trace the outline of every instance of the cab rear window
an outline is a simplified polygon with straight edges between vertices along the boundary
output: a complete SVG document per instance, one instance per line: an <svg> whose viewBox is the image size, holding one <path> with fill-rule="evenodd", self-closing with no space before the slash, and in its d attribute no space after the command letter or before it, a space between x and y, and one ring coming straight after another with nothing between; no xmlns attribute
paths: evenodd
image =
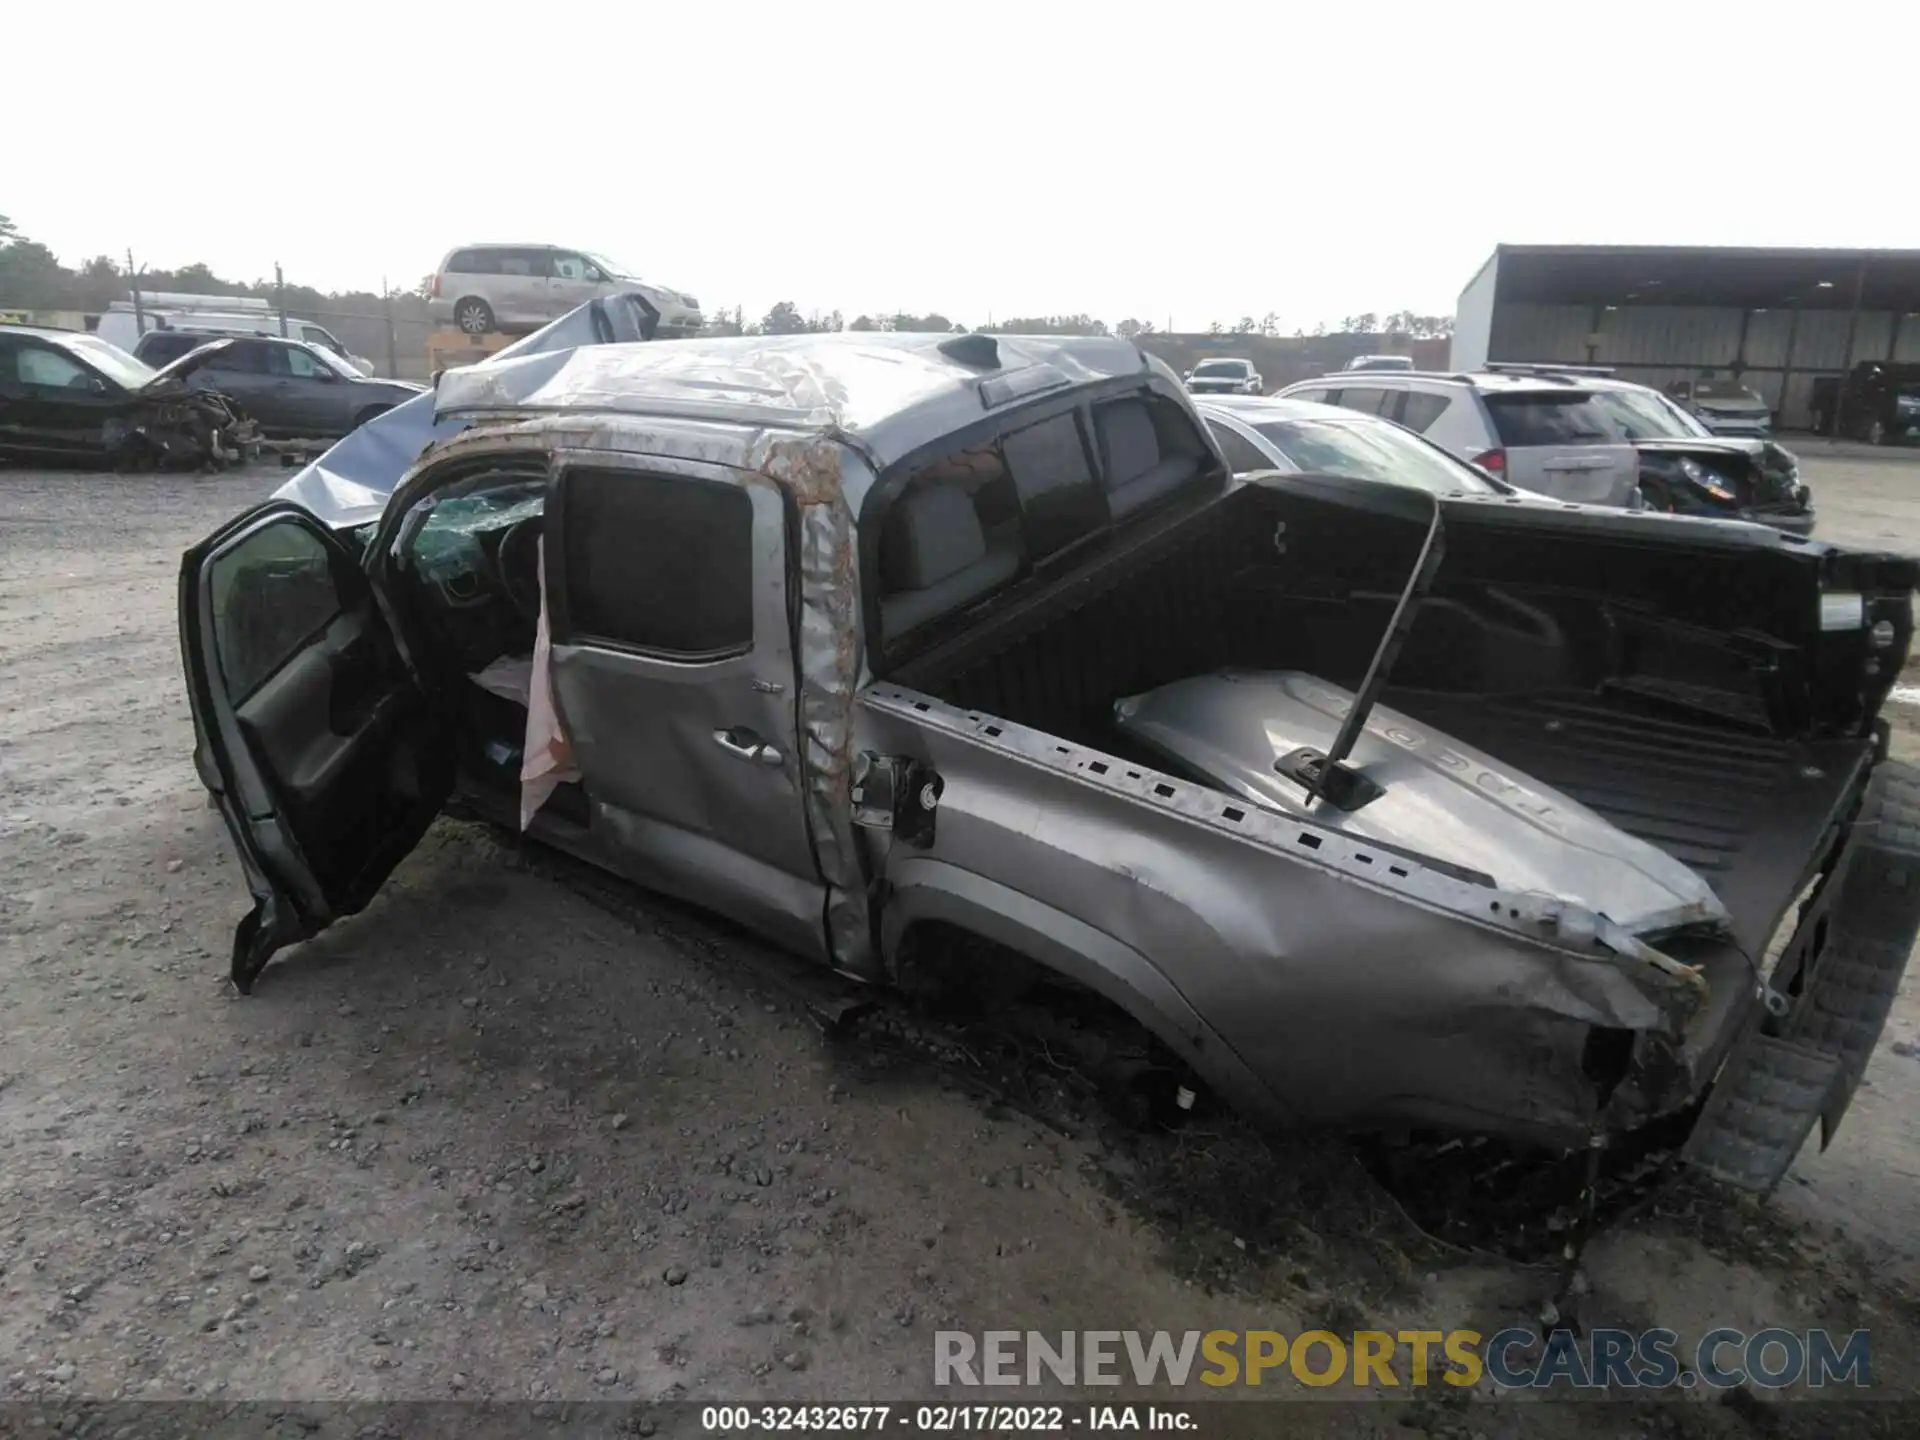
<svg viewBox="0 0 1920 1440"><path fill-rule="evenodd" d="M1593 406L1585 394L1550 395L1487 395L1486 402L1503 447L1524 447L1607 442L1616 438L1603 413Z"/></svg>

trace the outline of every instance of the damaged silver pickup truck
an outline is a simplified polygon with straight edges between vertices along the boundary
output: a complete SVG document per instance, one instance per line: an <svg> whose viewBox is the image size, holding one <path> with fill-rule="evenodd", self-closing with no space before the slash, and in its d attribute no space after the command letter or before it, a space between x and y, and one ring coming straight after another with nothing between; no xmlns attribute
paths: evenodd
<svg viewBox="0 0 1920 1440"><path fill-rule="evenodd" d="M886 334L552 345L444 374L435 393L366 427L353 476L328 462L187 553L179 602L200 772L228 821L256 901L235 937L232 978L246 991L272 953L364 908L453 795L595 865L716 910L846 975L886 983L919 937L939 928L989 941L1120 1005L1245 1114L1274 1123L1477 1132L1549 1147L1591 1147L1656 1123L1689 1127L1693 1162L1755 1189L1776 1184L1815 1122L1838 1124L1882 1026L1920 921L1920 776L1888 759L1880 708L1909 648L1916 564L1738 524L1296 474L1234 481L1171 371L1118 340ZM440 437L417 459L388 434Z"/></svg>

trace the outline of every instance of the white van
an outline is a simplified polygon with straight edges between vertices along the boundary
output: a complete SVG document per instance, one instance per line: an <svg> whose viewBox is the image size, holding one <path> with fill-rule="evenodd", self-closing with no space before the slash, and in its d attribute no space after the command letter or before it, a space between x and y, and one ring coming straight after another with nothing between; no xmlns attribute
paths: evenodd
<svg viewBox="0 0 1920 1440"><path fill-rule="evenodd" d="M144 330L171 329L215 335L244 334L281 335L280 320L267 301L252 297L199 295L168 292L141 292L138 312L131 299L113 301L94 332L99 338L131 353ZM315 322L289 317L286 323L286 337L319 346L339 356L363 375L374 374L372 361L352 354L330 331Z"/></svg>
<svg viewBox="0 0 1920 1440"><path fill-rule="evenodd" d="M657 314L657 338L698 334L705 323L696 297L638 280L628 268L597 254L546 244L481 243L459 247L446 254L429 284L428 311L433 320L454 325L470 335L535 330L594 298L621 293L639 293Z"/></svg>

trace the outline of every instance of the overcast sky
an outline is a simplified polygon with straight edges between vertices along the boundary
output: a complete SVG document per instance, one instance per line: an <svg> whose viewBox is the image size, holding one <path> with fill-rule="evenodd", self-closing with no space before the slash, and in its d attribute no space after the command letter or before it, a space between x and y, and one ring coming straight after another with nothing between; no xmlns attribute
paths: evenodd
<svg viewBox="0 0 1920 1440"><path fill-rule="evenodd" d="M647 278L756 315L783 298L806 310L942 312L959 321L1081 311L1191 329L1275 311L1288 329L1365 310L1445 313L1496 241L1920 246L1909 105L1920 20L1904 5L1765 7L1691 3L1337 4L897 0L893 3L525 4L44 4L12 0L5 83L11 120L0 154L0 211L71 264L102 252L168 267L198 260L240 279L272 274L327 289L410 285L462 240L542 240L602 251Z"/></svg>

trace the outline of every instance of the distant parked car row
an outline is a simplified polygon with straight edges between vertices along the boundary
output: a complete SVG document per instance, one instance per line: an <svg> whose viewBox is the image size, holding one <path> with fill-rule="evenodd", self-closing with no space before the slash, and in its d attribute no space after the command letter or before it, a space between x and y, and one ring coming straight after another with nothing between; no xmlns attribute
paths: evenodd
<svg viewBox="0 0 1920 1440"><path fill-rule="evenodd" d="M172 427L189 396L216 397L220 424L243 423L249 435L334 438L422 392L423 387L405 382L367 378L329 349L268 335L212 338L176 331L153 331L139 338L133 355L90 333L0 325L0 457L119 460L161 416Z"/></svg>
<svg viewBox="0 0 1920 1440"><path fill-rule="evenodd" d="M1454 494L1497 488L1522 495L1604 506L1757 521L1795 533L1811 533L1816 517L1794 456L1767 435L1717 435L1677 399L1604 372L1543 365L1497 365L1479 373L1428 373L1376 362L1406 358L1362 356L1343 370L1261 397L1250 361L1223 357L1201 362L1185 379L1235 473L1271 468L1386 480ZM1693 386L1687 396L1697 405L1725 394Z"/></svg>
<svg viewBox="0 0 1920 1440"><path fill-rule="evenodd" d="M1196 395L1220 394L1259 395L1264 393L1264 378L1249 359L1238 357L1216 357L1199 361L1182 377L1189 391ZM1343 371L1413 371L1413 357L1406 355L1378 354L1352 357L1343 367Z"/></svg>
<svg viewBox="0 0 1920 1440"><path fill-rule="evenodd" d="M1284 398L1322 402L1389 420L1427 438L1461 460L1533 493L1575 502L1758 521L1796 533L1811 532L1815 519L1808 488L1799 481L1797 460L1770 438L1718 436L1661 392L1607 375L1550 367L1507 366L1476 374L1370 373L1357 383L1344 376L1330 376L1286 388Z"/></svg>
<svg viewBox="0 0 1920 1440"><path fill-rule="evenodd" d="M255 297L142 291L138 305L131 299L114 301L100 318L95 333L100 339L132 353L146 334L167 333L190 337L195 344L222 335L267 335L293 339L323 348L340 358L360 374L372 375L374 366L366 357L355 355L326 327L316 322L290 316L283 318L264 300Z"/></svg>

